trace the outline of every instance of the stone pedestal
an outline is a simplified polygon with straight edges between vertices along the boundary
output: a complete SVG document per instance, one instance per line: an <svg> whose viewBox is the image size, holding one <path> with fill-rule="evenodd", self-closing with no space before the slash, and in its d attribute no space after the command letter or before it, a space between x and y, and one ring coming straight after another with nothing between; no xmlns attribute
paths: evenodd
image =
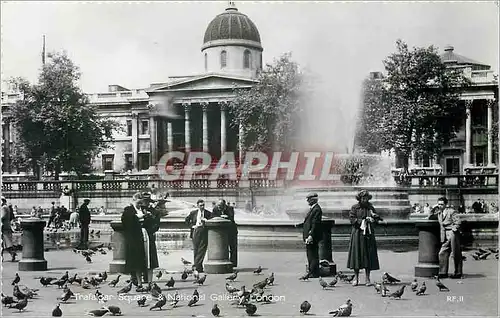
<svg viewBox="0 0 500 318"><path fill-rule="evenodd" d="M47 270L47 262L44 258L44 235L43 230L46 225L46 222L39 218L29 218L21 220L22 234L22 244L23 248L22 253L22 259L20 260L18 265L19 271L43 271Z"/></svg>
<svg viewBox="0 0 500 318"><path fill-rule="evenodd" d="M416 220L415 224L419 232L419 242L418 263L415 267L415 277L432 277L439 274L439 259L438 255L441 244L440 243L440 237L439 224L437 220Z"/></svg>
<svg viewBox="0 0 500 318"><path fill-rule="evenodd" d="M207 258L204 264L204 269L207 274L225 274L233 272L233 265L229 259L228 233L233 225L231 221L220 217L216 217L206 221L205 225L208 230L208 243Z"/></svg>
<svg viewBox="0 0 500 318"><path fill-rule="evenodd" d="M331 240L332 232L332 228L335 224L335 220L331 219L322 219L322 232L323 236L321 241L319 243L320 272L321 276L336 276L336 265L333 260L332 249L332 238ZM328 266L325 266L326 262L324 261L328 261Z"/></svg>
<svg viewBox="0 0 500 318"><path fill-rule="evenodd" d="M110 273L125 273L125 238L123 228L121 221L111 221L110 224L113 230L111 237L112 244L113 250L113 259L110 263L109 268Z"/></svg>

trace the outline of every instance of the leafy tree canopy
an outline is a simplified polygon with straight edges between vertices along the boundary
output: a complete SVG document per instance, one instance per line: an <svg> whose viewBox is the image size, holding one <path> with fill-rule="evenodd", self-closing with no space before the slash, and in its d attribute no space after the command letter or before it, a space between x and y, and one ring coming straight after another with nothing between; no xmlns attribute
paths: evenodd
<svg viewBox="0 0 500 318"><path fill-rule="evenodd" d="M235 89L236 96L229 106L230 113L234 116L233 127L238 127L242 123L243 131L242 138L245 149L249 151L263 151L276 150L285 151L293 149L296 142L297 134L300 122L300 115L304 110L304 97L307 92L309 83L305 72L300 69L298 64L292 60L291 53L286 53L263 69L258 78L258 82L250 90Z"/></svg>
<svg viewBox="0 0 500 318"><path fill-rule="evenodd" d="M31 167L36 175L39 167L55 172L56 179L61 171L81 173L90 172L91 161L99 152L108 147L109 143L112 139L113 130L118 128L117 122L98 116L95 107L89 104L86 96L77 85L80 75L79 69L68 57L65 52L48 54L48 59L39 76L38 83L33 85L21 78L13 78L9 80L10 84L22 94L22 98L14 105L9 110L18 138L13 153L13 163L19 167Z"/></svg>
<svg viewBox="0 0 500 318"><path fill-rule="evenodd" d="M408 45L399 39L396 44L398 51L390 55L384 60L386 75L383 79L370 79L365 82L363 99L364 103L359 122L357 136L357 144L366 150L395 150L397 155L402 158L405 166L412 151L418 156L439 154L441 148L452 140L464 122L466 114L464 104L460 102L459 96L464 87L470 85L470 81L466 78L460 69L450 68L443 63L434 47L409 49Z"/></svg>

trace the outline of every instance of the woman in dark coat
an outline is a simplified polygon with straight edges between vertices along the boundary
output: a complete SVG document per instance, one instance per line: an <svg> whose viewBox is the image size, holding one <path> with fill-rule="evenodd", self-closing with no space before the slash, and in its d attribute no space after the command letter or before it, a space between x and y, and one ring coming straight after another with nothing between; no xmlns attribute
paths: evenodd
<svg viewBox="0 0 500 318"><path fill-rule="evenodd" d="M141 224L141 220L143 216L142 207L145 204L140 193L134 195L132 204L124 208L124 211L121 218L125 239L125 268L126 272L131 274L131 280L136 281L138 285L141 285L141 275L146 272L147 259L146 258L143 229Z"/></svg>
<svg viewBox="0 0 500 318"><path fill-rule="evenodd" d="M379 265L376 242L373 228L373 224L382 219L376 214L373 206L369 201L372 197L367 190L361 190L356 197L358 203L352 206L349 217L352 227L347 265L348 268L353 269L355 273L355 277L353 281L353 286L357 286L359 282L359 270L364 268L366 273L366 286L372 285L370 281L370 271L379 269Z"/></svg>
<svg viewBox="0 0 500 318"><path fill-rule="evenodd" d="M148 193L143 193L143 197L145 197L147 204L143 210L144 212L144 216L143 227L147 232L149 240L148 241L149 262L147 265L147 271L145 279L146 282L152 282L153 276L153 269L158 268L159 266L157 251L156 245L155 234L160 228L160 224L161 214L159 210L156 206L156 202L151 199Z"/></svg>

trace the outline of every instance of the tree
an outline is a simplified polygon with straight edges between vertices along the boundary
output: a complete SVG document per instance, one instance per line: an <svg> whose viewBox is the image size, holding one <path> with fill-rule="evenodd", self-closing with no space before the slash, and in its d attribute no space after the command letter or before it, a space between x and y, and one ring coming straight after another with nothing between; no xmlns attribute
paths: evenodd
<svg viewBox="0 0 500 318"><path fill-rule="evenodd" d="M364 112L371 118L361 118L359 144L364 148L379 148L379 150L394 150L402 166L407 169L409 156L414 151L417 157L427 156L431 157L440 153L442 147L451 141L463 124L466 115L464 103L460 102L459 96L464 87L470 85L470 81L466 78L460 69L450 68L443 63L434 47L409 49L407 44L400 40L396 42L397 52L390 55L383 61L387 75L377 86L373 86L365 92Z"/></svg>
<svg viewBox="0 0 500 318"><path fill-rule="evenodd" d="M38 83L33 85L21 78L14 78L9 81L23 97L9 110L18 138L18 144L14 147L13 162L17 166L29 165L38 179L40 167L53 172L57 180L62 171L75 172L79 175L91 171L91 160L101 151L107 148L112 140L112 132L119 127L116 122L99 116L94 106L90 105L86 96L77 85L80 75L79 68L69 59L65 53L53 53L48 55L48 61L43 67L38 79Z"/></svg>
<svg viewBox="0 0 500 318"><path fill-rule="evenodd" d="M299 125L299 117L304 109L303 97L307 89L304 72L299 69L299 65L291 59L291 54L287 53L276 59L272 65L268 64L258 77L258 83L248 90L244 90L235 88L235 98L230 104L229 112L234 116L233 127L239 127L241 122L243 129L243 135L241 136L245 149L251 151L287 151L293 149Z"/></svg>

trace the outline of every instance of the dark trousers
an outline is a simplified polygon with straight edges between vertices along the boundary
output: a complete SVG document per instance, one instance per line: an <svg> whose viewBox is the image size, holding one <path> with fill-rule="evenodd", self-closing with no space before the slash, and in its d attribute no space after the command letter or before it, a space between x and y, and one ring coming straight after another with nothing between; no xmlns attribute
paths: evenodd
<svg viewBox="0 0 500 318"><path fill-rule="evenodd" d="M204 258L206 254L208 242L208 234L206 229L202 227L198 227L193 230L192 239L193 243L194 261L194 265L197 271L202 272L203 270L203 264Z"/></svg>
<svg viewBox="0 0 500 318"><path fill-rule="evenodd" d="M463 263L462 259L462 255L460 241L460 234L448 230L445 232L446 236L446 241L443 243L439 252L439 274L448 274L450 253L451 252L454 262L454 275L463 275L462 269Z"/></svg>
<svg viewBox="0 0 500 318"><path fill-rule="evenodd" d="M315 276L319 276L319 247L318 242L315 242L311 244L306 244L306 251L308 262L308 271L310 275Z"/></svg>
<svg viewBox="0 0 500 318"><path fill-rule="evenodd" d="M83 246L88 246L89 230L89 225L87 224L81 224L80 235L80 245Z"/></svg>
<svg viewBox="0 0 500 318"><path fill-rule="evenodd" d="M236 225L229 233L228 237L229 253L230 262L233 264L233 267L237 267L238 261L238 235Z"/></svg>

